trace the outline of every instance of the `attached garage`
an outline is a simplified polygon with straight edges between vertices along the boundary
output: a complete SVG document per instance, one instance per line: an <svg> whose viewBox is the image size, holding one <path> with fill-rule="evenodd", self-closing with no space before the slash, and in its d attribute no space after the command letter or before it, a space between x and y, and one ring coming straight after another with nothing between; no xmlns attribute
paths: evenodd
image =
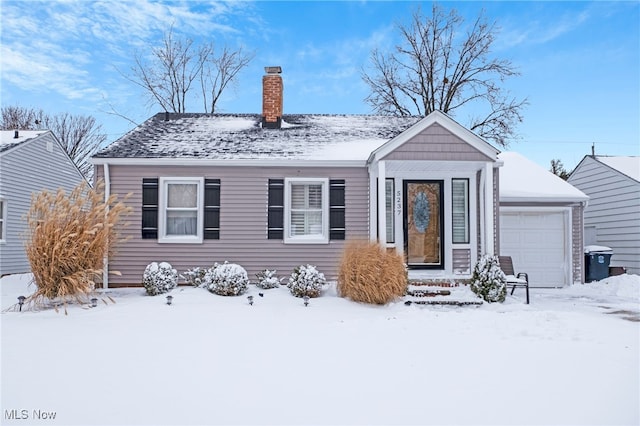
<svg viewBox="0 0 640 426"><path fill-rule="evenodd" d="M503 207L500 213L500 244L501 254L511 256L518 271L526 271L529 276L530 287L562 287L571 282L569 279L571 256L569 229L569 209L565 209L546 211L524 211L520 208L511 208Z"/></svg>
<svg viewBox="0 0 640 426"><path fill-rule="evenodd" d="M563 287L576 283L584 283L583 270L583 211L588 198L585 194L555 175L517 153L506 152L499 155L504 164L500 169L499 182L499 254L512 257L516 272L528 272L530 287Z"/></svg>

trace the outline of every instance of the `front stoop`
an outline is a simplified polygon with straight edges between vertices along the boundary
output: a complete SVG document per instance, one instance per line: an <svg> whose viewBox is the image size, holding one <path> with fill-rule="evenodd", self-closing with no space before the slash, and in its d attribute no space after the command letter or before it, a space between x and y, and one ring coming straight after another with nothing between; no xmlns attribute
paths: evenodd
<svg viewBox="0 0 640 426"><path fill-rule="evenodd" d="M404 300L406 305L418 304L421 305L437 305L460 306L478 306L483 304L483 300L479 298L465 285L459 285L458 283L429 281L421 280L410 280L408 288Z"/></svg>

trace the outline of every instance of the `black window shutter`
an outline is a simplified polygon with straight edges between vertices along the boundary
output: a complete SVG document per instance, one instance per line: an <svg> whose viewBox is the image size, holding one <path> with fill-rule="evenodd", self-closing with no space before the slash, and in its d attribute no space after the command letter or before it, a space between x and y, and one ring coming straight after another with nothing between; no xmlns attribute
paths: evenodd
<svg viewBox="0 0 640 426"><path fill-rule="evenodd" d="M330 212L329 223L330 233L329 238L335 240L345 240L345 180L330 180L329 198L330 202Z"/></svg>
<svg viewBox="0 0 640 426"><path fill-rule="evenodd" d="M142 218L141 231L143 239L158 239L158 233L158 178L143 178L142 189Z"/></svg>
<svg viewBox="0 0 640 426"><path fill-rule="evenodd" d="M205 179L204 198L204 239L220 239L220 193L221 183L220 179Z"/></svg>
<svg viewBox="0 0 640 426"><path fill-rule="evenodd" d="M284 179L269 179L268 184L268 213L267 236L268 239L284 239Z"/></svg>

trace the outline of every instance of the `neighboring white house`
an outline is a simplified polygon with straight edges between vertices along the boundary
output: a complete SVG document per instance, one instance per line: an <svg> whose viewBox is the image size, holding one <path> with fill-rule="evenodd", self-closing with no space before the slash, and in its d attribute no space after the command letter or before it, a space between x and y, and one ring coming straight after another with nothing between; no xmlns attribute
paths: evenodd
<svg viewBox="0 0 640 426"><path fill-rule="evenodd" d="M499 182L499 196L500 208L499 223L500 254L512 256L516 272L528 272L530 285L534 287L561 287L584 282L583 228L582 224L584 207L589 197L568 183L539 165L514 152L503 152L497 157L505 163L500 169Z"/></svg>
<svg viewBox="0 0 640 426"><path fill-rule="evenodd" d="M10 131L1 131L0 146L0 276L8 274L29 272L30 268L25 252L23 239L26 229L25 217L29 210L32 194L44 190L56 191L59 187L69 191L85 179L52 132L47 130L34 131L12 130Z"/></svg>
<svg viewBox="0 0 640 426"><path fill-rule="evenodd" d="M585 156L570 175L568 181L588 195L590 200L584 214L585 226L585 245L598 245L611 247L614 253L611 259L611 266L625 266L628 273L640 274L640 156Z"/></svg>

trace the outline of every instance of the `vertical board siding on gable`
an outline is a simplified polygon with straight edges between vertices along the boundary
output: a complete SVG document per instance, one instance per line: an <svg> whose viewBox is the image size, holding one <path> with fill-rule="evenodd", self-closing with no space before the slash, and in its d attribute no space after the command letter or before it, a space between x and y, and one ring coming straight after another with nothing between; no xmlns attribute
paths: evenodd
<svg viewBox="0 0 640 426"><path fill-rule="evenodd" d="M494 161L478 151L470 145L453 134L440 125L435 123L405 143L393 152L386 156L383 160L399 160L458 161Z"/></svg>
<svg viewBox="0 0 640 426"><path fill-rule="evenodd" d="M52 136L48 133L40 136L0 155L0 166L2 177L0 188L7 207L6 241L0 249L0 275L4 274L23 273L30 271L30 266L25 252L23 235L27 229L24 217L30 209L32 194L45 190L55 192L61 187L68 193L84 179L76 167ZM47 142L51 143L53 148L52 152L47 151Z"/></svg>
<svg viewBox="0 0 640 426"><path fill-rule="evenodd" d="M569 183L581 190L590 197L587 206L584 211L584 226L596 226L597 238L597 244L611 247L614 251L611 261L612 264L627 267L627 273L640 274L640 183L628 177L587 156L569 178Z"/></svg>
<svg viewBox="0 0 640 426"><path fill-rule="evenodd" d="M195 266L208 267L214 263L226 261L238 263L247 269L250 279L255 279L255 274L264 268L277 269L279 276L288 276L296 265L307 263L315 264L329 279L334 279L337 274L337 267L345 241L331 240L329 244L311 245L285 245L281 239L267 239L268 197L269 179L281 179L285 177L328 177L332 179L344 179L346 191L346 239L368 238L368 176L365 168L285 168L191 167L110 166L111 192L115 194L134 193L126 202L134 209L126 221L132 224L123 230L123 235L131 239L118 247L118 253L110 260L110 269L119 271L123 276L110 276L110 285L135 285L141 282L142 273L147 264L153 261L169 261L180 273ZM160 244L154 239L142 239L140 228L142 199L141 195L142 179L151 176L200 176L220 178L220 240L206 240L201 244Z"/></svg>

